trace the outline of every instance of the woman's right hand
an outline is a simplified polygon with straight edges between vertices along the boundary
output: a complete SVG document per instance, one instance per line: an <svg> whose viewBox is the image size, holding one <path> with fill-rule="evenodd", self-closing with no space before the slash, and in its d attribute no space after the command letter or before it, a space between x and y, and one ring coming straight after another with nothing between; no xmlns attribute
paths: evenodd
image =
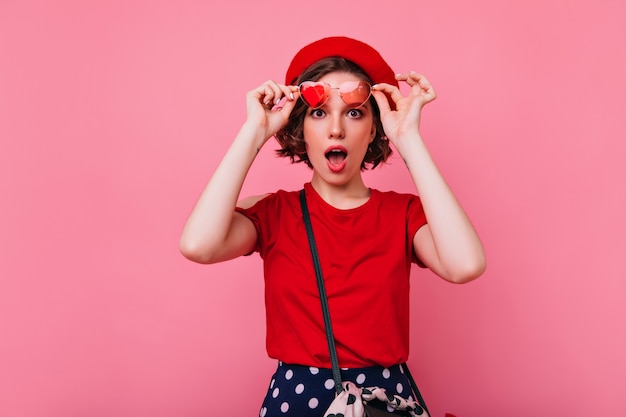
<svg viewBox="0 0 626 417"><path fill-rule="evenodd" d="M246 96L247 114L246 124L252 125L262 133L264 143L286 125L290 114L294 107L298 96L298 88L295 86L286 86L269 80L253 90L249 91Z"/></svg>

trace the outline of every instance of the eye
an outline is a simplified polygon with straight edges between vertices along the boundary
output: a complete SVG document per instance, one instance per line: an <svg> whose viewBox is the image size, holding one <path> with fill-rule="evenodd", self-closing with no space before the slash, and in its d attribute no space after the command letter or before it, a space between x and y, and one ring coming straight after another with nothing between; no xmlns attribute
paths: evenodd
<svg viewBox="0 0 626 417"><path fill-rule="evenodd" d="M353 108L355 109L350 109L347 114L349 118L359 118L363 115L363 111L357 108Z"/></svg>
<svg viewBox="0 0 626 417"><path fill-rule="evenodd" d="M325 114L325 112L321 109L317 108L319 109L312 109L310 112L310 116L314 117L315 118L320 118L324 116Z"/></svg>

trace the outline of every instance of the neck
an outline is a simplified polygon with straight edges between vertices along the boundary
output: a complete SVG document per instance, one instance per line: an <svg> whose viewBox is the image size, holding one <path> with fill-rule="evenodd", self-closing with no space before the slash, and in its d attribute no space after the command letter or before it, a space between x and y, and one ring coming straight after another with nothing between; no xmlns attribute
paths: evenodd
<svg viewBox="0 0 626 417"><path fill-rule="evenodd" d="M363 205L370 198L370 192L369 188L365 186L360 176L350 183L340 184L332 184L324 181L320 178L314 175L311 181L311 185L322 199L333 207L340 209L351 209Z"/></svg>

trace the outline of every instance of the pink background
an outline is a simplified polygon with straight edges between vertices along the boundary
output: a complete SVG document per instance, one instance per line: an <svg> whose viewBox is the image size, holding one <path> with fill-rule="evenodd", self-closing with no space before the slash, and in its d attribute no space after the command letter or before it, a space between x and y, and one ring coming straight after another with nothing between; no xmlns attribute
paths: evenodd
<svg viewBox="0 0 626 417"><path fill-rule="evenodd" d="M435 417L451 411L460 417L625 415L626 357L625 177L626 9L621 0L569 1L532 0L308 2L280 1L62 1L5 0L0 2L0 361L0 415L8 417L94 417L255 416L276 363L265 356L261 266L258 255L215 266L198 266L182 258L177 249L180 228L200 191L244 118L244 93L270 77L281 80L291 56L307 42L339 33L359 38L377 47L397 71L416 70L426 73L440 95L425 111L422 130L435 158L480 232L488 253L488 270L482 279L463 286L448 284L426 271L414 270L411 366ZM307 169L273 157L274 141L262 151L245 186L244 195L298 187L310 177ZM414 190L399 157L367 176L370 185L381 189Z"/></svg>

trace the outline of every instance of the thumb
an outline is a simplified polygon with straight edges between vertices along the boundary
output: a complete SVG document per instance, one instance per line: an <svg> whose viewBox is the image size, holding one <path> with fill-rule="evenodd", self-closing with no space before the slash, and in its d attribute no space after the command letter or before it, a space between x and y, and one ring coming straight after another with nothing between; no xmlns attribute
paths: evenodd
<svg viewBox="0 0 626 417"><path fill-rule="evenodd" d="M381 115L385 114L391 111L389 100L386 94L381 91L376 90L372 90L372 94L379 108Z"/></svg>
<svg viewBox="0 0 626 417"><path fill-rule="evenodd" d="M385 83L380 83L373 86L372 94L373 94L381 111L385 111L388 112L397 108L397 102L403 98L403 96L398 87Z"/></svg>
<svg viewBox="0 0 626 417"><path fill-rule="evenodd" d="M283 99L279 102L275 108L276 111L280 111L284 116L286 120L287 119L294 108L297 102L298 98L296 97L292 99L289 99L285 97L283 97Z"/></svg>
<svg viewBox="0 0 626 417"><path fill-rule="evenodd" d="M290 100L284 97L270 110L269 117L272 122L272 129L277 131L284 127L288 123L289 117L296 104L296 100Z"/></svg>

